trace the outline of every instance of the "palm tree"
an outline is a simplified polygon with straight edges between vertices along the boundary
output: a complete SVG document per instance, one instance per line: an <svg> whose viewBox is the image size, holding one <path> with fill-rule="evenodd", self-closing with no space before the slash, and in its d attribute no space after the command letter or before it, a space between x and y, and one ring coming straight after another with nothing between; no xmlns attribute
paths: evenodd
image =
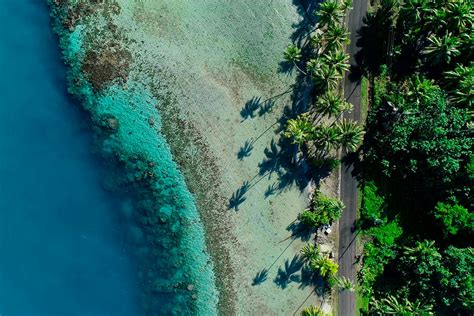
<svg viewBox="0 0 474 316"><path fill-rule="evenodd" d="M346 30L342 25L337 24L329 27L324 33L322 37L324 42L326 43L326 47L325 51L338 50L343 51L346 45L349 44L349 34Z"/></svg>
<svg viewBox="0 0 474 316"><path fill-rule="evenodd" d="M401 299L391 295L388 296L388 297L377 300L373 297L371 301L371 306L370 315L375 315L433 315L433 306L430 304L424 303L418 300L414 302L410 302L407 298Z"/></svg>
<svg viewBox="0 0 474 316"><path fill-rule="evenodd" d="M320 193L319 192L315 198L313 198L312 204L312 208L314 212L320 213L324 213L334 215L337 217L341 214L345 206L343 202L337 198L332 198L324 195Z"/></svg>
<svg viewBox="0 0 474 316"><path fill-rule="evenodd" d="M425 77L415 76L410 82L410 90L407 94L411 97L416 104L418 104L427 98L431 97L438 89L438 86L435 85L434 80L423 78Z"/></svg>
<svg viewBox="0 0 474 316"><path fill-rule="evenodd" d="M346 0L342 1L340 8L344 11L352 9L352 0Z"/></svg>
<svg viewBox="0 0 474 316"><path fill-rule="evenodd" d="M292 63L300 61L302 57L301 49L296 46L297 45L291 44L285 49L284 53L284 57L287 61Z"/></svg>
<svg viewBox="0 0 474 316"><path fill-rule="evenodd" d="M336 70L332 65L320 64L320 66L315 68L312 72L313 80L314 78L316 88L321 92L327 91L328 90L332 90L336 89L342 77Z"/></svg>
<svg viewBox="0 0 474 316"><path fill-rule="evenodd" d="M311 305L311 306L304 308L302 312L301 311L301 316L325 316L326 314L318 307Z"/></svg>
<svg viewBox="0 0 474 316"><path fill-rule="evenodd" d="M342 112L346 111L352 108L352 105L341 98L339 94L333 90L328 91L320 97L318 99L315 104L315 110L322 115L326 115L330 117L336 117Z"/></svg>
<svg viewBox="0 0 474 316"><path fill-rule="evenodd" d="M325 33L328 31L322 31L318 29L311 35L310 40L310 42L315 50L319 52L321 50L322 50L325 45L326 42L325 37Z"/></svg>
<svg viewBox="0 0 474 316"><path fill-rule="evenodd" d="M456 87L463 78L470 76L474 76L474 63L473 63L468 67L462 65L458 65L454 70L445 72L444 75L444 83L451 87Z"/></svg>
<svg viewBox="0 0 474 316"><path fill-rule="evenodd" d="M288 120L287 128L283 135L288 138L291 138L293 144L297 144L299 146L304 143L310 139L314 132L314 128L309 118L309 114L305 113L298 116L297 118Z"/></svg>
<svg viewBox="0 0 474 316"><path fill-rule="evenodd" d="M328 27L336 24L340 22L344 16L345 12L339 4L337 0L326 0L320 4L319 9L316 14L319 18L318 23L320 28Z"/></svg>
<svg viewBox="0 0 474 316"><path fill-rule="evenodd" d="M342 51L342 50L339 50L335 51L331 51L323 55L323 56L325 63L332 65L335 69L337 73L342 74L349 70L349 65L348 63L349 59L349 55Z"/></svg>
<svg viewBox="0 0 474 316"><path fill-rule="evenodd" d="M428 37L430 44L425 48L424 53L428 58L434 66L440 66L445 65L450 63L453 57L460 55L460 51L459 48L461 43L458 37L452 37L451 33L447 33L447 34L440 38L435 35Z"/></svg>
<svg viewBox="0 0 474 316"><path fill-rule="evenodd" d="M314 258L316 258L320 256L320 252L319 248L312 243L308 243L300 250L303 259L308 262L312 260Z"/></svg>
<svg viewBox="0 0 474 316"><path fill-rule="evenodd" d="M474 55L474 34L473 36L472 31L470 32L465 32L459 35L460 41L461 41L461 45L460 49L462 53L460 54L462 55L464 60L472 60L472 56Z"/></svg>
<svg viewBox="0 0 474 316"><path fill-rule="evenodd" d="M301 60L302 56L302 53L300 48L293 44L291 44L285 49L284 54L284 56L285 60L292 64L302 73L306 75L307 75L298 65L297 63Z"/></svg>
<svg viewBox="0 0 474 316"><path fill-rule="evenodd" d="M438 251L435 245L435 241L424 240L424 241L416 243L415 247L404 247L404 254L410 261L415 262L426 260L426 258L442 258Z"/></svg>
<svg viewBox="0 0 474 316"><path fill-rule="evenodd" d="M465 106L470 109L474 103L474 76L465 76L460 82L458 87L453 91L451 96L449 96L449 101L454 104Z"/></svg>
<svg viewBox="0 0 474 316"><path fill-rule="evenodd" d="M436 14L436 10L431 6L427 0L406 0L405 5L401 7L399 19L403 23L409 23L409 29L415 33L419 33L420 29L428 24L426 23L430 16L434 16Z"/></svg>
<svg viewBox="0 0 474 316"><path fill-rule="evenodd" d="M319 68L320 68L324 65L321 63L322 59L318 58L312 58L307 62L306 69L307 69L309 73L313 74L317 72Z"/></svg>
<svg viewBox="0 0 474 316"><path fill-rule="evenodd" d="M363 127L356 123L350 120L342 120L336 124L339 134L339 138L340 144L343 150L347 152L355 151L363 139L364 131Z"/></svg>
<svg viewBox="0 0 474 316"><path fill-rule="evenodd" d="M444 79L445 83L448 87L449 97L448 95L448 100L452 103L457 105L471 107L474 102L474 62L468 67L460 65L451 71L445 72L445 77Z"/></svg>
<svg viewBox="0 0 474 316"><path fill-rule="evenodd" d="M312 140L314 141L316 148L326 153L328 153L332 148L336 148L340 143L340 134L337 128L332 126L324 125L317 125L314 129Z"/></svg>
<svg viewBox="0 0 474 316"><path fill-rule="evenodd" d="M454 1L449 3L448 1L446 11L445 9L446 15L445 20L447 21L447 25L450 30L456 30L460 33L464 33L469 25L472 25L473 21L473 15L471 12L471 4L467 1Z"/></svg>
<svg viewBox="0 0 474 316"><path fill-rule="evenodd" d="M325 278L329 279L336 275L336 274L338 270L338 264L337 264L332 260L328 257L325 257L321 256L311 260L309 263L309 267L314 271L318 271L321 276Z"/></svg>
<svg viewBox="0 0 474 316"><path fill-rule="evenodd" d="M351 292L353 292L355 291L355 287L353 282L348 278L343 276L341 276L335 278L335 285L341 290L347 290Z"/></svg>

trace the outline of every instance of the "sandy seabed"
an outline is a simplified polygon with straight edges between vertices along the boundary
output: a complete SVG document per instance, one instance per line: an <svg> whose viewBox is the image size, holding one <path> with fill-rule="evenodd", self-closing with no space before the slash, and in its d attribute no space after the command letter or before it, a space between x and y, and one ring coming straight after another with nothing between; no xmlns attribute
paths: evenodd
<svg viewBox="0 0 474 316"><path fill-rule="evenodd" d="M279 145L281 118L295 102L292 86L296 82L294 73L281 71L282 52L291 41L298 38L305 26L306 13L298 0L115 0L120 8L119 13L113 16L114 23L127 37L127 49L134 57L127 80L142 84L152 92L161 118L162 132L171 148L174 159L179 165L190 191L194 194L205 229L207 247L213 259L217 286L220 293L219 311L223 314L256 315L285 315L297 313L303 306L323 304L323 300L313 293L313 287L302 281L299 251L305 241L291 230L299 212L307 206L311 188L310 182L295 174L290 162L294 157L281 158L281 152L289 149ZM336 191L335 179L329 179L323 186L323 191Z"/></svg>
<svg viewBox="0 0 474 316"><path fill-rule="evenodd" d="M294 76L279 70L283 50L299 30L303 17L297 1L293 3L289 0L240 0L224 1L210 0L190 1L172 0L124 2L119 0L122 12L117 18L117 24L130 30L129 36L137 42L135 76L154 88L159 100L158 108L163 119L164 133L192 191L195 195L206 229L209 247L213 256L221 298L220 310L227 313L262 315L278 314L285 315L295 313L302 305L321 304L321 299L311 294L313 288L300 283L295 259L304 242L299 238L290 237L292 233L287 229L295 220L299 212L307 206L309 191L304 183L285 179L285 170L272 167L272 153L278 152L278 124L273 125L282 115L284 108L292 103L290 93L272 99L272 110L268 112L260 109L265 105L263 101L287 91L295 81ZM246 142L251 145L244 151ZM253 108L252 101L259 106Z"/></svg>

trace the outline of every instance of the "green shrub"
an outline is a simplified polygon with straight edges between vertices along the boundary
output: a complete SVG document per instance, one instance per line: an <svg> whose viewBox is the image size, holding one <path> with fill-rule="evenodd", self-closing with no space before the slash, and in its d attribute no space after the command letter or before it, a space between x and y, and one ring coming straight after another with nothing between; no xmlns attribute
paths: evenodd
<svg viewBox="0 0 474 316"><path fill-rule="evenodd" d="M444 232L445 236L450 235L456 235L460 231L464 231L471 234L474 229L474 214L469 212L469 210L461 205L457 204L454 204L438 202L433 212L433 215L437 221Z"/></svg>
<svg viewBox="0 0 474 316"><path fill-rule="evenodd" d="M379 194L379 190L373 181L369 181L364 184L363 191L362 204L360 212L361 220L370 224L376 224L378 220L382 220L385 205L385 201L384 197Z"/></svg>
<svg viewBox="0 0 474 316"><path fill-rule="evenodd" d="M363 254L363 265L359 272L359 278L362 294L365 296L370 297L373 291L372 287L376 279L383 273L385 265L391 260L395 258L397 254L396 247L396 239L401 236L402 230L397 221L392 221L392 222L376 227L371 228L365 232L372 240L364 245Z"/></svg>

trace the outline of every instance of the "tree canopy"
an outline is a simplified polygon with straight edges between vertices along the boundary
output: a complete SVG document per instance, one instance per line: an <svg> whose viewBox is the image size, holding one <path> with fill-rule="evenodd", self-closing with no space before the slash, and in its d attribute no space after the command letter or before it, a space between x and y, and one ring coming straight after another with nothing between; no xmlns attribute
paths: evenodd
<svg viewBox="0 0 474 316"><path fill-rule="evenodd" d="M363 46L357 57L358 64L371 79L371 104L362 151L363 158L358 170L363 189L360 227L368 240L364 246L362 267L358 275L363 295L370 299L369 309L372 314L468 315L474 312L473 204L473 136L474 64L474 2L467 0L388 0L381 2L377 9L367 15L359 44Z"/></svg>

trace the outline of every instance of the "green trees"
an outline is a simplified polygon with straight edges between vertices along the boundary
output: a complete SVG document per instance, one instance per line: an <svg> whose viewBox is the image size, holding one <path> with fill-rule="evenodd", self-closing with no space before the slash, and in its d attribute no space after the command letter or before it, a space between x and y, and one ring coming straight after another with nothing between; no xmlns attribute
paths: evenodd
<svg viewBox="0 0 474 316"><path fill-rule="evenodd" d="M473 167L472 161L474 144L472 114L474 96L474 32L474 2L467 0L407 0L402 2L386 1L368 18L361 42L368 47L375 47L380 43L386 46L377 51L381 56L377 61L391 63L386 67L381 68L367 60L363 60L373 79L373 95L362 152L364 156L361 165L364 197L360 214L362 220L359 226L369 241L364 245L363 262L359 277L362 293L370 299L370 314L425 315L460 315L472 313L474 309L474 293L472 236L474 231L472 203ZM374 57L363 48L362 58Z"/></svg>
<svg viewBox="0 0 474 316"><path fill-rule="evenodd" d="M454 183L465 166L474 143L472 138L466 137L469 130L470 117L467 110L454 107L449 105L444 94L438 85L425 85L414 87L416 80L411 80L406 83L406 89L395 92L390 89L382 99L381 107L375 110L370 117L368 125L368 142L373 141L366 154L366 161L379 167L381 172L395 181L404 181L408 185L416 185L420 189L420 181L424 188L435 188L439 192L445 190Z"/></svg>
<svg viewBox="0 0 474 316"><path fill-rule="evenodd" d="M345 206L341 201L335 198L330 198L319 193L313 199L309 210L304 211L297 217L301 222L311 227L318 228L331 224L340 217Z"/></svg>
<svg viewBox="0 0 474 316"><path fill-rule="evenodd" d="M319 257L311 259L309 262L309 266L312 270L317 271L318 271L320 275L324 278L331 279L337 274L338 268L338 264L336 264L333 260L326 256L319 256Z"/></svg>
<svg viewBox="0 0 474 316"><path fill-rule="evenodd" d="M327 116L331 118L340 116L344 112L348 110L352 109L352 105L341 98L339 94L332 90L329 90L318 98L315 103L315 108L316 112L323 116Z"/></svg>
<svg viewBox="0 0 474 316"><path fill-rule="evenodd" d="M352 121L348 120L343 120L336 123L339 133L339 144L345 152L355 151L361 143L363 139L364 131L363 127L356 123Z"/></svg>
<svg viewBox="0 0 474 316"><path fill-rule="evenodd" d="M428 38L429 44L425 49L424 53L428 58L430 62L433 66L443 66L449 64L453 58L460 55L460 39L452 36L452 34L448 33L440 37L433 35Z"/></svg>
<svg viewBox="0 0 474 316"><path fill-rule="evenodd" d="M396 261L396 268L399 272L399 277L411 280L404 288L401 292L409 299L413 300L418 299L436 306L439 311L445 313L450 310L452 311L471 310L474 308L474 295L473 291L474 273L474 256L473 248L457 248L450 246L443 252L436 246L434 241L426 241L416 242L414 246L410 247L405 247L400 257Z"/></svg>
<svg viewBox="0 0 474 316"><path fill-rule="evenodd" d="M409 247L405 246L401 252L398 267L402 270L401 274L410 279L415 278L416 282L410 286L412 292L416 292L417 293L416 297L424 296L425 299L431 301L433 297L433 287L436 283L435 276L441 267L441 261L442 257L434 241L423 240L425 241L417 241L414 246Z"/></svg>
<svg viewBox="0 0 474 316"><path fill-rule="evenodd" d="M329 283L334 283L334 279L337 273L338 269L338 265L326 254L321 253L318 248L311 244L307 244L301 251L303 258L310 269L316 272L325 279Z"/></svg>
<svg viewBox="0 0 474 316"><path fill-rule="evenodd" d="M288 138L291 138L293 144L301 145L310 140L313 136L314 131L314 127L312 123L309 118L309 114L303 114L298 116L298 117L294 119L290 119L287 124L287 127L283 135Z"/></svg>
<svg viewBox="0 0 474 316"><path fill-rule="evenodd" d="M371 303L370 315L384 315L415 316L423 316L434 315L433 311L433 306L429 304L417 300L414 302L412 302L407 299L400 299L392 295L390 295L387 297L379 300L373 299Z"/></svg>
<svg viewBox="0 0 474 316"><path fill-rule="evenodd" d="M438 296L443 305L445 310L466 311L474 311L474 250L472 247L464 248L457 248L450 245L446 250L443 259L443 264L440 271L441 277L440 283L442 286L439 292Z"/></svg>
<svg viewBox="0 0 474 316"><path fill-rule="evenodd" d="M379 194L379 190L376 185L373 181L368 181L363 184L362 193L362 201L360 211L360 215L363 225L370 227L371 226L375 226L383 221L383 218L387 215L384 214L385 210L385 198Z"/></svg>
<svg viewBox="0 0 474 316"><path fill-rule="evenodd" d="M403 231L397 220L389 221L385 218L378 225L364 231L364 235L371 238L371 241L365 243L363 249L364 259L363 264L358 273L358 277L361 288L361 294L370 298L374 293L374 285L379 278L383 275L385 266L395 258L398 253L397 247L397 242Z"/></svg>
<svg viewBox="0 0 474 316"><path fill-rule="evenodd" d="M433 212L433 216L437 221L446 237L450 235L456 235L459 233L463 233L467 236L473 234L474 230L474 213L468 211L468 209L461 205L457 204L438 202Z"/></svg>
<svg viewBox="0 0 474 316"><path fill-rule="evenodd" d="M347 8L346 4L341 4L336 0L326 0L320 4L319 10L315 13L318 18L318 26L321 28L327 28L337 24L343 19L345 15L345 11Z"/></svg>

